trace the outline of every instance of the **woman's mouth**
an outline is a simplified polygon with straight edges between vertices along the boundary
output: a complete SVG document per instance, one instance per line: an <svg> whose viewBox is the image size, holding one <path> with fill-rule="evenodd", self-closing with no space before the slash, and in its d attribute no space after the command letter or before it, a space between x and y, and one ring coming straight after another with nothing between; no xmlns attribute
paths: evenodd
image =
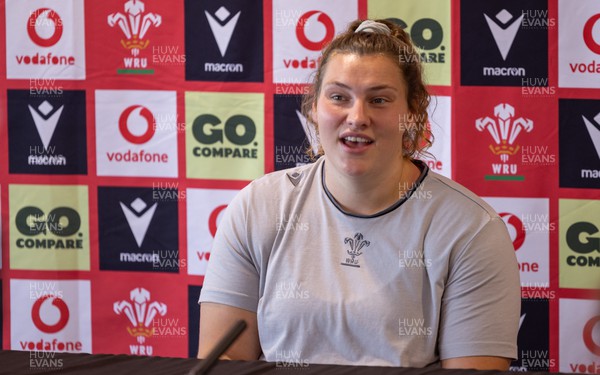
<svg viewBox="0 0 600 375"><path fill-rule="evenodd" d="M357 136L348 136L341 138L342 142L347 146L353 148L363 147L372 143L373 143L373 141L369 139L363 137Z"/></svg>

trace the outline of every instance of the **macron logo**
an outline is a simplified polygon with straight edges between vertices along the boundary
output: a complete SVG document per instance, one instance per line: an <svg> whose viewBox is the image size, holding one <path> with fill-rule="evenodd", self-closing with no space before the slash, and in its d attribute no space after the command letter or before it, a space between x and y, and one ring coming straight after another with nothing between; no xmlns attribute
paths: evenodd
<svg viewBox="0 0 600 375"><path fill-rule="evenodd" d="M64 105L59 108L51 115L50 114L54 108L48 101L44 101L36 109L29 105L28 107L41 140L43 145L44 149L48 149L49 145L63 109Z"/></svg>
<svg viewBox="0 0 600 375"><path fill-rule="evenodd" d="M148 209L146 203L139 198L137 198L130 204L131 208L127 207L123 202L119 202L126 219L138 246L140 248L144 239L157 207L157 202Z"/></svg>
<svg viewBox="0 0 600 375"><path fill-rule="evenodd" d="M206 11L205 12L208 22L221 54L224 57L231 39L232 34L239 18L241 11L230 18L231 13L222 5L215 13L216 19ZM228 22L224 21L229 18Z"/></svg>
<svg viewBox="0 0 600 375"><path fill-rule="evenodd" d="M308 140L309 141L314 155L317 155L319 146L318 144L317 137L316 129L308 123L306 119L301 113L300 111L296 110L297 117L302 125L303 129Z"/></svg>
<svg viewBox="0 0 600 375"><path fill-rule="evenodd" d="M502 56L505 61L510 50L516 35L520 28L522 20L524 16L523 14L518 18L514 19L509 25L509 21L514 17L507 10L503 9L496 15L496 19L501 23L499 24L485 14L483 14L491 31L497 46Z"/></svg>
<svg viewBox="0 0 600 375"><path fill-rule="evenodd" d="M583 116L582 116L588 132L593 143L600 160L600 128L596 125L595 125L590 121ZM595 123L600 125L600 112L594 118Z"/></svg>

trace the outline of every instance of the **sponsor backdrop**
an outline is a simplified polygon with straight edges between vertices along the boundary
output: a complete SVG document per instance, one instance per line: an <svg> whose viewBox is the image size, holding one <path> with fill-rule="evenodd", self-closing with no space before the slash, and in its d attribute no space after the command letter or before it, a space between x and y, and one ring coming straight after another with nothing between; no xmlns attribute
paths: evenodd
<svg viewBox="0 0 600 375"><path fill-rule="evenodd" d="M600 371L600 226L600 5L597 0L331 0L267 0L167 1L1 0L0 11L5 27L0 29L0 176L1 241L0 278L2 304L0 338L3 349L30 350L43 360L46 351L109 353L186 357L196 354L199 310L196 303L210 254L212 240L230 200L250 181L272 171L309 163L305 150L316 149L314 132L300 113L301 98L312 70L319 64L319 49L357 17L388 18L405 28L419 48L432 96L429 125L436 139L426 164L433 170L462 183L489 202L507 223L519 263L523 297L518 359L513 362L513 370L559 371L596 373Z"/></svg>

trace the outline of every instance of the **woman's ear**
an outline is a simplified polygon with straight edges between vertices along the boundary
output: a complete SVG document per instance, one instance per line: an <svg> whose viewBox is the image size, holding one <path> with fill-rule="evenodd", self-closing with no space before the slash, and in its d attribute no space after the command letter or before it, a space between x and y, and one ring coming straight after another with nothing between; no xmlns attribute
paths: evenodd
<svg viewBox="0 0 600 375"><path fill-rule="evenodd" d="M316 123L317 125L316 117L316 113L317 109L316 105L316 101L313 101L313 103L311 107L310 116L310 122L312 122L315 126L317 129Z"/></svg>

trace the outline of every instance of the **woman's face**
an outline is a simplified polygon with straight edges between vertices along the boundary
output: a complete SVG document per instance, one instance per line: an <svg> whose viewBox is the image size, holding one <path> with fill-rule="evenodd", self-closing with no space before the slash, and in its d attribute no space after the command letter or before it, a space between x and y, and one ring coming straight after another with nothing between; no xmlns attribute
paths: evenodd
<svg viewBox="0 0 600 375"><path fill-rule="evenodd" d="M333 167L336 172L351 176L376 176L381 173L390 173L390 169L402 162L402 148L403 124L409 116L406 87L397 64L388 56L378 54L362 56L348 53L344 54L339 53L332 55L326 66L319 95L313 112L315 121L318 126L320 139L329 167Z"/></svg>

